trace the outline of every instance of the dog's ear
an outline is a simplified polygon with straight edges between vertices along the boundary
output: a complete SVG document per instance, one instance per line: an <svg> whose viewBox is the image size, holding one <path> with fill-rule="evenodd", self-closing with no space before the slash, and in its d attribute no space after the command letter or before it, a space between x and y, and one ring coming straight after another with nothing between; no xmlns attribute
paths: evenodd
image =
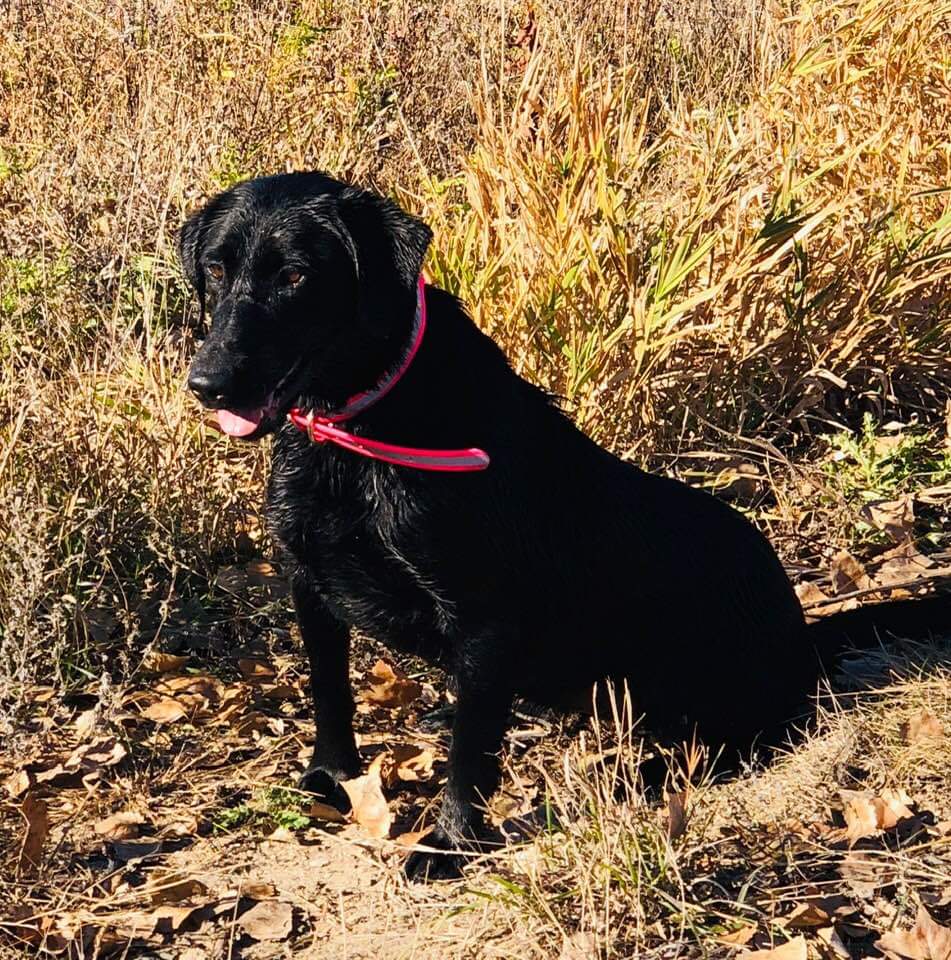
<svg viewBox="0 0 951 960"><path fill-rule="evenodd" d="M360 295L364 300L363 307L373 313L384 312L402 303L415 304L417 282L432 235L430 228L421 220L405 212L393 201L357 189L347 189L340 194L337 207L340 218L352 242L351 255L354 261Z"/></svg>
<svg viewBox="0 0 951 960"><path fill-rule="evenodd" d="M200 260L210 228L228 207L227 195L219 194L187 219L179 231L179 255L186 277L198 295L201 317L205 312L205 274L200 264Z"/></svg>

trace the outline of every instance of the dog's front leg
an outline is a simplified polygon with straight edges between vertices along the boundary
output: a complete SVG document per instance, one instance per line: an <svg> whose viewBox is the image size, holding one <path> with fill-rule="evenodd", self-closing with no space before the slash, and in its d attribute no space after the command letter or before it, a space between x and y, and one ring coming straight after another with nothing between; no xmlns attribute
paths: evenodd
<svg viewBox="0 0 951 960"><path fill-rule="evenodd" d="M499 647L494 638L490 641L476 640L460 657L456 672L457 700L449 759L448 779L436 828L420 842L427 847L436 848L437 852L418 851L410 855L404 866L405 873L412 880L446 879L458 876L466 859L466 850L478 850L485 831L483 809L499 783L499 754L513 699Z"/></svg>
<svg viewBox="0 0 951 960"><path fill-rule="evenodd" d="M311 689L316 727L314 752L311 760L299 783L300 788L324 796L343 810L349 809L349 800L339 785L340 781L358 776L361 764L356 747L352 724L354 705L349 676L349 629L331 613L309 579L306 571L299 570L291 580L292 596L299 626L310 664Z"/></svg>

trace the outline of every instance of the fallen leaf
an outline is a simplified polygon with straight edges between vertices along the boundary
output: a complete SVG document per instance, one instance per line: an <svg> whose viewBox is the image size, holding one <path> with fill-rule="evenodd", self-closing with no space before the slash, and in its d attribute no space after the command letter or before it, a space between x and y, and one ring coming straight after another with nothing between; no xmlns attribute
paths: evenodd
<svg viewBox="0 0 951 960"><path fill-rule="evenodd" d="M667 793L666 823L668 837L671 841L678 839L685 833L688 820L686 805L687 796L686 791Z"/></svg>
<svg viewBox="0 0 951 960"><path fill-rule="evenodd" d="M257 901L267 900L275 897L277 893L275 886L267 882L243 881L236 892L237 896L243 897Z"/></svg>
<svg viewBox="0 0 951 960"><path fill-rule="evenodd" d="M151 900L155 904L177 903L187 899L202 896L208 892L208 888L196 878L173 872L152 875L150 886Z"/></svg>
<svg viewBox="0 0 951 960"><path fill-rule="evenodd" d="M824 943L830 952L841 960L852 960L852 954L845 945L836 927L830 925L816 930L816 935L819 940Z"/></svg>
<svg viewBox="0 0 951 960"><path fill-rule="evenodd" d="M152 650L146 656L143 661L143 666L146 670L157 673L172 673L180 671L187 663L189 658L188 656L181 656L163 652Z"/></svg>
<svg viewBox="0 0 951 960"><path fill-rule="evenodd" d="M840 790L840 796L843 802L843 814L846 822L847 836L850 846L861 839L892 828L899 822L915 815L908 805L913 801L904 791L885 789L879 796L875 796L866 791Z"/></svg>
<svg viewBox="0 0 951 960"><path fill-rule="evenodd" d="M435 758L432 750L427 747L422 747L412 744L397 744L391 748L388 762L384 762L383 768L383 782L387 787L391 787L398 781L410 782L415 781L425 781L432 777Z"/></svg>
<svg viewBox="0 0 951 960"><path fill-rule="evenodd" d="M915 520L913 498L908 494L897 499L876 501L865 504L859 513L863 519L876 529L883 532L897 544L909 539L913 535Z"/></svg>
<svg viewBox="0 0 951 960"><path fill-rule="evenodd" d="M895 881L895 867L869 851L853 850L843 859L838 868L838 873L846 882L852 894L865 900L873 898L880 889Z"/></svg>
<svg viewBox="0 0 951 960"><path fill-rule="evenodd" d="M251 586L266 588L268 593L273 597L285 596L289 591L289 586L287 581L270 562L263 560L255 560L247 563L244 568L247 581Z"/></svg>
<svg viewBox="0 0 951 960"><path fill-rule="evenodd" d="M164 677L155 684L155 691L162 694L173 694L177 697L188 695L199 696L207 700L215 701L222 698L225 691L225 686L218 678L202 674L200 675L185 675L173 677Z"/></svg>
<svg viewBox="0 0 951 960"><path fill-rule="evenodd" d="M912 584L924 577L936 566L935 562L918 550L912 541L907 541L879 556L874 571L874 579L877 585L890 586L897 584Z"/></svg>
<svg viewBox="0 0 951 960"><path fill-rule="evenodd" d="M5 787L8 793L12 798L16 799L24 793L32 786L33 780L29 772L21 769L8 777L4 782Z"/></svg>
<svg viewBox="0 0 951 960"><path fill-rule="evenodd" d="M817 903L807 902L796 906L790 914L783 918L781 922L783 926L789 929L813 929L826 926L830 923L830 913Z"/></svg>
<svg viewBox="0 0 951 960"><path fill-rule="evenodd" d="M123 914L110 924L112 936L106 938L108 942L128 944L131 940L143 940L148 942L161 943L161 937L177 932L192 916L201 907L194 905L186 906L162 906L153 911L133 911Z"/></svg>
<svg viewBox="0 0 951 960"><path fill-rule="evenodd" d="M244 678L249 680L270 678L275 676L275 671L269 664L262 660L254 658L240 658L238 661L238 667Z"/></svg>
<svg viewBox="0 0 951 960"><path fill-rule="evenodd" d="M105 839L114 840L120 840L135 839L139 833L139 827L146 822L140 813L133 811L124 811L100 820L94 824L94 829L97 834Z"/></svg>
<svg viewBox="0 0 951 960"><path fill-rule="evenodd" d="M523 784L519 782L500 790L492 797L487 805L488 815L493 824L500 827L507 823L529 815L535 808L538 791L536 786Z"/></svg>
<svg viewBox="0 0 951 960"><path fill-rule="evenodd" d="M20 804L20 812L25 822L26 827L20 850L20 870L27 875L34 875L39 868L42 858L42 852L49 830L48 808L46 802L35 794L28 791Z"/></svg>
<svg viewBox="0 0 951 960"><path fill-rule="evenodd" d="M78 747L73 751L64 763L64 767L68 770L92 771L104 766L112 766L124 759L127 754L126 748L116 738L109 738Z"/></svg>
<svg viewBox="0 0 951 960"><path fill-rule="evenodd" d="M757 924L748 922L735 931L718 936L717 940L722 943L740 946L746 945L757 932Z"/></svg>
<svg viewBox="0 0 951 960"><path fill-rule="evenodd" d="M277 842L290 843L297 843L298 839L295 832L284 826L278 826L268 835L266 839Z"/></svg>
<svg viewBox="0 0 951 960"><path fill-rule="evenodd" d="M288 684L279 684L262 684L260 689L263 696L268 699L281 701L299 699L300 693L298 689Z"/></svg>
<svg viewBox="0 0 951 960"><path fill-rule="evenodd" d="M830 576L834 594L839 595L868 589L874 586L863 565L845 550L838 552L833 558L830 567Z"/></svg>
<svg viewBox="0 0 951 960"><path fill-rule="evenodd" d="M400 834L395 838L395 842L400 845L409 847L414 846L419 843L432 832L433 827L431 826L424 829L416 831L410 831Z"/></svg>
<svg viewBox="0 0 951 960"><path fill-rule="evenodd" d="M74 749L67 759L35 774L34 778L36 783L60 787L74 787L84 782L88 789L101 775L102 768L115 765L125 758L127 751L123 744L114 738L106 738L95 742L81 745Z"/></svg>
<svg viewBox="0 0 951 960"><path fill-rule="evenodd" d="M799 936L775 948L741 952L738 956L738 960L777 960L807 960L807 949L806 942L803 936Z"/></svg>
<svg viewBox="0 0 951 960"><path fill-rule="evenodd" d="M197 817L192 817L169 823L162 829L162 833L177 837L188 837L197 835L201 827L201 823Z"/></svg>
<svg viewBox="0 0 951 960"><path fill-rule="evenodd" d="M383 838L388 836L393 821L393 817L382 791L381 769L387 754L381 753L373 761L365 775L340 783L351 802L353 819L370 838Z"/></svg>
<svg viewBox="0 0 951 960"><path fill-rule="evenodd" d="M99 709L95 707L79 713L74 723L74 730L77 736L80 740L84 740L92 733L95 728L99 718Z"/></svg>
<svg viewBox="0 0 951 960"><path fill-rule="evenodd" d="M951 960L951 929L938 924L922 905L918 911L915 925L909 930L897 930L887 932L875 942L875 946L891 957L899 957L908 960Z"/></svg>
<svg viewBox="0 0 951 960"><path fill-rule="evenodd" d="M794 590L803 608L808 608L828 601L831 599L818 585L811 581L805 581L796 584Z"/></svg>
<svg viewBox="0 0 951 960"><path fill-rule="evenodd" d="M906 743L911 744L923 739L942 737L945 732L940 721L926 709L922 709L919 713L901 724L900 732Z"/></svg>
<svg viewBox="0 0 951 960"><path fill-rule="evenodd" d="M378 660L368 673L369 688L363 694L364 698L378 706L389 707L404 706L416 699L422 691L422 685L416 681L407 679L403 673L386 661Z"/></svg>
<svg viewBox="0 0 951 960"><path fill-rule="evenodd" d="M170 723L175 722L187 716L188 712L180 702L171 698L163 697L150 705L142 711L142 716L158 724Z"/></svg>
<svg viewBox="0 0 951 960"><path fill-rule="evenodd" d="M286 939L291 933L293 928L293 910L291 905L283 902L267 900L258 902L239 917L237 922L247 935L258 941L277 941Z"/></svg>
<svg viewBox="0 0 951 960"><path fill-rule="evenodd" d="M346 817L339 810L331 805L318 801L313 801L306 810L306 815L312 818L328 822L346 822Z"/></svg>
<svg viewBox="0 0 951 960"><path fill-rule="evenodd" d="M199 908L198 906L172 906L168 905L157 908L152 915L154 922L153 928L156 933L165 934L176 932L184 925Z"/></svg>
<svg viewBox="0 0 951 960"><path fill-rule="evenodd" d="M118 862L127 863L153 856L162 851L162 841L152 841L131 842L121 841L110 842L109 847L113 856Z"/></svg>
<svg viewBox="0 0 951 960"><path fill-rule="evenodd" d="M286 595L288 588L287 582L268 561L256 560L242 565L235 565L219 568L215 576L214 583L220 589L233 594L246 594L250 587L264 588L270 597L277 598Z"/></svg>

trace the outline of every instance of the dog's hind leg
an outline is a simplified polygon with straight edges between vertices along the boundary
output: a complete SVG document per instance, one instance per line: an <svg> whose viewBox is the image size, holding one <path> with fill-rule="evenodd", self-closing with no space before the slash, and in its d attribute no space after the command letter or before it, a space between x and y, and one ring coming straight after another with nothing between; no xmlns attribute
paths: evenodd
<svg viewBox="0 0 951 960"><path fill-rule="evenodd" d="M504 657L505 647L495 634L467 641L455 670L457 701L449 759L448 779L436 828L421 842L441 852L414 852L406 861L404 871L411 880L446 879L458 876L466 857L465 850L477 850L486 832L482 810L499 783L499 754L513 699Z"/></svg>
<svg viewBox="0 0 951 960"><path fill-rule="evenodd" d="M305 571L299 570L293 577L291 583L293 603L310 665L311 685L316 728L314 754L299 782L300 788L322 795L344 810L349 809L349 801L339 785L340 781L358 776L361 766L353 732L352 721L355 707L349 680L349 628L334 617L310 582Z"/></svg>

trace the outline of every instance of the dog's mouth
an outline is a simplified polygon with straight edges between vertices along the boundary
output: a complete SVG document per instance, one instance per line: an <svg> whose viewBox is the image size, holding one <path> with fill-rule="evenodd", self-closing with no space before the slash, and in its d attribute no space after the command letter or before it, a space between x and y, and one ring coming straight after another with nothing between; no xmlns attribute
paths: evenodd
<svg viewBox="0 0 951 960"><path fill-rule="evenodd" d="M250 439L262 435L277 424L286 414L293 404L297 391L304 365L302 361L298 361L269 393L261 406L246 408L221 408L214 411L217 423L222 432L231 437Z"/></svg>

